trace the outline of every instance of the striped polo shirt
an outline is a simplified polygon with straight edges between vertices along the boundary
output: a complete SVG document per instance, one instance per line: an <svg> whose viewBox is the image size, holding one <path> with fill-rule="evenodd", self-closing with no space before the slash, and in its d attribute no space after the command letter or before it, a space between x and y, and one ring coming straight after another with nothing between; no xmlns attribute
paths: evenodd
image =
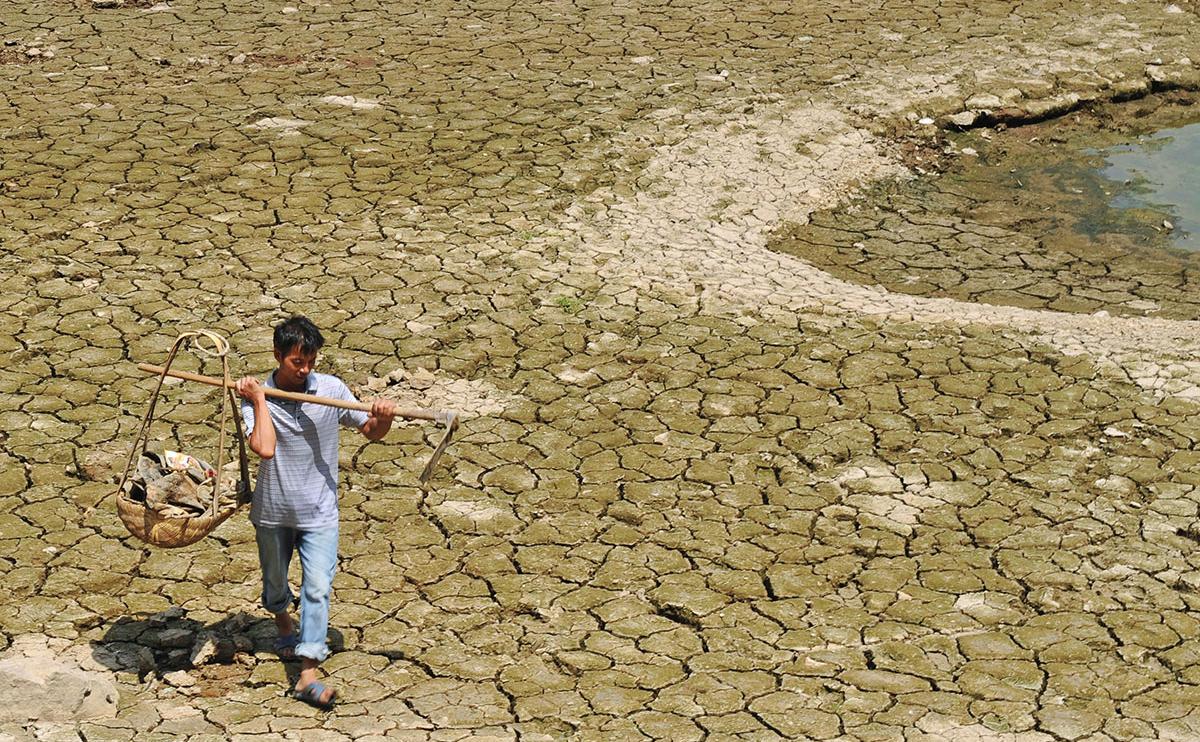
<svg viewBox="0 0 1200 742"><path fill-rule="evenodd" d="M260 462L250 515L251 522L257 526L294 528L308 530L328 528L338 524L337 502L339 425L358 429L369 419L369 413L310 403L302 403L268 397L267 404L276 434L275 455ZM335 376L310 372L306 379L305 393L352 401L356 400L346 385ZM247 437L253 431L255 423L254 407L244 399L241 406ZM277 389L273 372L263 386Z"/></svg>

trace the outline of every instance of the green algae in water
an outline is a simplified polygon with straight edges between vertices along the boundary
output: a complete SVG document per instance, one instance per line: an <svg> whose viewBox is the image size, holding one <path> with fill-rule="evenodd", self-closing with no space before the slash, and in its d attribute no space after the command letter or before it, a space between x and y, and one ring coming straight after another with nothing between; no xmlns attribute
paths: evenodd
<svg viewBox="0 0 1200 742"><path fill-rule="evenodd" d="M1088 153L1104 159L1098 175L1122 185L1113 192L1110 203L1115 209L1130 210L1144 215L1147 220L1170 222L1173 228L1171 235L1174 245L1191 250L1200 250L1200 185L1196 182L1200 173L1200 122L1141 136L1136 141Z"/></svg>

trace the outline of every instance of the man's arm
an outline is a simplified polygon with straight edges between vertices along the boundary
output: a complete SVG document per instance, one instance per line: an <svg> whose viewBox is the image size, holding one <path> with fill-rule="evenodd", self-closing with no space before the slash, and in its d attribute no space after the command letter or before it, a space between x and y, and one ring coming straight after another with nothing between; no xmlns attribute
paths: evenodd
<svg viewBox="0 0 1200 742"><path fill-rule="evenodd" d="M252 451L263 459L270 459L274 456L276 444L276 436L263 388L256 378L248 376L236 381L236 390L241 397L252 403L254 411L254 426L247 441Z"/></svg>
<svg viewBox="0 0 1200 742"><path fill-rule="evenodd" d="M395 404L392 400L377 398L372 401L372 408L369 419L358 429L368 440L375 441L382 440L390 430L394 418L395 410Z"/></svg>

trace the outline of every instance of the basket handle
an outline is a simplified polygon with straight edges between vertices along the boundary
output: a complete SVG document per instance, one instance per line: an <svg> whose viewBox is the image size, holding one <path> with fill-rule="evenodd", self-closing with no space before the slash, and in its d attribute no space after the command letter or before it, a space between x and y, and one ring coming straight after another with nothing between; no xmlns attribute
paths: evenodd
<svg viewBox="0 0 1200 742"><path fill-rule="evenodd" d="M229 345L225 338L211 330L182 331L173 343L158 379L139 429L134 441L116 492L123 491L139 451L144 450L157 402L171 366L184 342L190 340L192 349L211 357L221 357L223 376L227 384L231 384L228 360ZM224 460L225 431L230 411L237 409L232 391L222 395L220 427L219 427L212 506L212 513L216 513L219 505L220 485ZM249 491L248 461L240 418L234 414L234 423L238 433L241 498ZM101 498L86 513L93 511L105 498Z"/></svg>
<svg viewBox="0 0 1200 742"><path fill-rule="evenodd" d="M153 417L156 404L167 375L165 371L158 379L144 415L138 432L134 439L121 480L116 490L119 494L123 490L126 483L139 450L144 450L143 446ZM184 341L195 333L186 332L180 334L173 343L165 362L165 369L169 369Z"/></svg>
<svg viewBox="0 0 1200 742"><path fill-rule="evenodd" d="M237 504L242 504L248 495L250 489L245 437L242 432L240 405L234 395L228 360L228 345L224 338L207 330L201 330L194 344L195 349L206 354L220 356L222 363L223 380L228 393L222 395L222 415L218 438L216 473L213 489L212 512L217 514L219 505L220 485L223 468L223 457L225 449L226 418L232 416L237 436L239 459L240 488L237 497ZM200 341L200 337L205 337L214 342L214 349L210 350L203 347Z"/></svg>
<svg viewBox="0 0 1200 742"><path fill-rule="evenodd" d="M249 502L252 495L249 474L248 456L246 449L246 437L243 433L242 419L240 412L240 406L234 393L231 389L228 394L234 410L233 418L238 444L240 484L238 505Z"/></svg>
<svg viewBox="0 0 1200 742"><path fill-rule="evenodd" d="M218 511L221 478L223 471L223 465L226 425L231 405L228 395L221 394L221 415L219 427L211 512L215 515ZM223 338L209 331L201 330L202 335L197 337L194 346L198 351L211 355L219 356L222 364L223 378L229 380L230 376L227 352L228 347ZM206 336L212 341L220 337L220 342L215 344L215 350L211 351L204 348L199 338Z"/></svg>

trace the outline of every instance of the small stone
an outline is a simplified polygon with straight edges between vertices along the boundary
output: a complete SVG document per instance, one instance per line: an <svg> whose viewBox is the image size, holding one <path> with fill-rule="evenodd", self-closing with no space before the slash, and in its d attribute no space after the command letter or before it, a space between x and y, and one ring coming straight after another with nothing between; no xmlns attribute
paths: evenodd
<svg viewBox="0 0 1200 742"><path fill-rule="evenodd" d="M989 110L1001 107L1004 103L998 96L990 94L977 94L968 99L965 104L968 109L977 110Z"/></svg>
<svg viewBox="0 0 1200 742"><path fill-rule="evenodd" d="M106 9L121 8L124 4L124 0L92 0L93 8L98 9Z"/></svg>
<svg viewBox="0 0 1200 742"><path fill-rule="evenodd" d="M1168 231L1172 231L1174 229L1174 225L1171 221L1167 220L1163 220L1162 225L1163 228Z"/></svg>
<svg viewBox="0 0 1200 742"><path fill-rule="evenodd" d="M355 109L366 110L378 108L380 104L373 100L358 98L354 96L325 96L321 100L326 103L334 105L346 106Z"/></svg>
<svg viewBox="0 0 1200 742"><path fill-rule="evenodd" d="M949 121L955 125L961 127L968 127L974 124L978 116L972 111L963 111L949 117Z"/></svg>
<svg viewBox="0 0 1200 742"><path fill-rule="evenodd" d="M414 389L421 390L431 388L435 382L435 378L432 372L424 368L420 368L410 374L408 380L409 385Z"/></svg>
<svg viewBox="0 0 1200 742"><path fill-rule="evenodd" d="M232 63L237 64L243 64L247 59L247 54L243 53L239 53L231 59Z"/></svg>
<svg viewBox="0 0 1200 742"><path fill-rule="evenodd" d="M168 648L174 648L191 647L194 636L192 632L185 629L175 628L170 628L162 631L157 634L156 639L157 646Z"/></svg>
<svg viewBox="0 0 1200 742"><path fill-rule="evenodd" d="M127 642L113 642L105 644L95 645L92 650L92 659L101 667L116 672L127 672L137 674L155 669L155 663L153 653L149 648Z"/></svg>
<svg viewBox="0 0 1200 742"><path fill-rule="evenodd" d="M138 672L146 672L156 670L157 666L153 652L148 647L140 647L136 655L137 665Z"/></svg>
<svg viewBox="0 0 1200 742"><path fill-rule="evenodd" d="M311 123L311 122L304 120L285 117L266 117L258 120L246 126L246 128L254 130L271 129L282 129L288 131L296 130Z"/></svg>
<svg viewBox="0 0 1200 742"><path fill-rule="evenodd" d="M978 151L973 148L968 147L961 149L961 153L966 156L970 156L973 157L978 155Z"/></svg>
<svg viewBox="0 0 1200 742"><path fill-rule="evenodd" d="M158 627L166 626L168 622L180 619L186 614L185 610L178 606L173 606L164 610L149 617L146 622L151 626Z"/></svg>
<svg viewBox="0 0 1200 742"><path fill-rule="evenodd" d="M193 686L196 682L195 678L187 672L183 670L170 672L163 675L163 680L168 684L174 687L184 688Z"/></svg>
<svg viewBox="0 0 1200 742"><path fill-rule="evenodd" d="M927 117L923 117L918 120L919 125L928 126L932 125L936 122L933 118Z"/></svg>
<svg viewBox="0 0 1200 742"><path fill-rule="evenodd" d="M210 632L204 632L197 636L191 650L190 661L193 666L198 666L209 663L218 653L218 643L214 634Z"/></svg>

